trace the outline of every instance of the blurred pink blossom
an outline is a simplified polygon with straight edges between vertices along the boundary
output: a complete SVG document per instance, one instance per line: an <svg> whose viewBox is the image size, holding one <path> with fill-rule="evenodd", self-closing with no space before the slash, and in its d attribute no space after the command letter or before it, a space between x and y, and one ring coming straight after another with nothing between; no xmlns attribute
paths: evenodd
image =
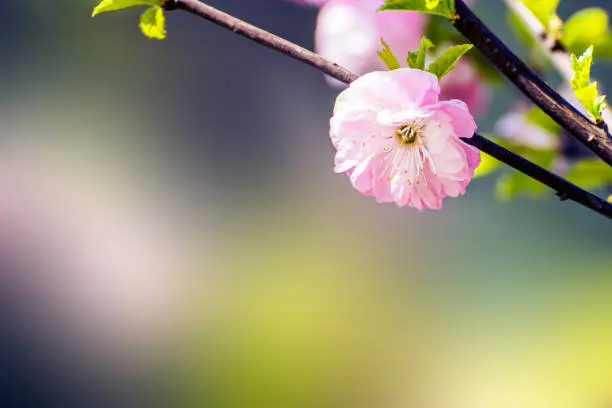
<svg viewBox="0 0 612 408"><path fill-rule="evenodd" d="M409 52L418 48L428 17L422 13L398 11L376 11L383 4L383 0L329 0L320 8L315 36L316 51L326 58L360 75L373 71L384 69L384 65L377 55L377 51L382 48L381 37L387 43L402 65L406 65L405 61ZM443 100L458 99L467 103L471 111L477 115L484 113L488 100L488 89L471 63L463 59L457 66L441 83ZM340 84L336 81L329 79L332 84Z"/></svg>
<svg viewBox="0 0 612 408"><path fill-rule="evenodd" d="M560 148L560 139L558 135L552 133L541 126L528 120L526 116L528 109L524 107L519 107L502 116L496 124L494 131L495 134L516 144L527 146L534 149L541 150L553 150Z"/></svg>
<svg viewBox="0 0 612 408"><path fill-rule="evenodd" d="M476 125L465 103L456 100L439 102L440 87L436 76L427 72L408 68L385 72L379 71L366 74L355 81L338 96L333 115L330 121L330 137L337 151L335 159L335 171L339 173L346 172L355 188L363 194L375 197L378 202L394 202L399 206L410 206L421 210L425 208L440 209L444 197L456 197L464 193L480 161L480 151L460 141L461 137L471 137L476 129Z"/></svg>
<svg viewBox="0 0 612 408"><path fill-rule="evenodd" d="M396 55L406 57L409 51L417 48L426 22L426 15L419 13L396 11L385 11L377 13L377 9L383 4L382 0L330 0L324 4L319 13L315 37L316 49L318 53L356 73L360 74L384 68L376 53L381 47L380 39L384 38Z"/></svg>
<svg viewBox="0 0 612 408"><path fill-rule="evenodd" d="M441 81L441 100L448 100L457 99L466 103L473 115L478 116L484 114L488 105L490 98L489 91L486 85L480 78L478 72L472 63L469 60L463 59L457 63L456 67L445 76Z"/></svg>
<svg viewBox="0 0 612 408"><path fill-rule="evenodd" d="M71 356L95 370L105 367L121 367L121 371L138 370L141 364L153 363L152 353L158 352L164 337L175 321L173 312L182 294L181 253L176 243L177 237L169 224L170 215L153 202L161 201L162 196L136 197L148 191L141 181L138 185L138 193L129 193L120 187L112 174L120 166L104 167L104 161L96 161L97 155L87 155L82 148L76 158L64 144L53 144L59 137L50 138L49 147L24 135L23 140L12 144L3 139L0 157L0 278L8 296L4 301L30 334L28 341L43 342L50 358L64 354L68 349ZM121 180L127 184L125 171Z"/></svg>
<svg viewBox="0 0 612 408"><path fill-rule="evenodd" d="M294 2L300 4L310 6L308 5L317 6L321 6L329 1L330 0L291 0ZM469 5L473 5L475 2L475 0L465 0L465 3Z"/></svg>

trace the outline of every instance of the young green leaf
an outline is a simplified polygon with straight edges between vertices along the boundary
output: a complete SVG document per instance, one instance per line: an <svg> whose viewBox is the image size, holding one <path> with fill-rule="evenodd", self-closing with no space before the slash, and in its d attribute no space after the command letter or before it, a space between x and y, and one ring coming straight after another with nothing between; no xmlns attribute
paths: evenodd
<svg viewBox="0 0 612 408"><path fill-rule="evenodd" d="M558 19L557 13L556 13L560 0L522 0L524 5L527 7L542 24L548 33L551 28L553 22Z"/></svg>
<svg viewBox="0 0 612 408"><path fill-rule="evenodd" d="M102 0L94 9L92 13L92 17L104 12L108 12L115 11L135 6L144 5L155 6L162 7L162 0Z"/></svg>
<svg viewBox="0 0 612 408"><path fill-rule="evenodd" d="M426 0L426 7L431 10L432 9L434 9L439 5L440 1L441 0Z"/></svg>
<svg viewBox="0 0 612 408"><path fill-rule="evenodd" d="M593 60L593 54L594 48L590 46L579 58L574 54L571 55L572 71L573 74L571 80L571 84L573 89L580 89L588 86L590 82L590 73Z"/></svg>
<svg viewBox="0 0 612 408"><path fill-rule="evenodd" d="M398 69L401 67L397 59L393 53L390 49L387 43L381 38L381 42L383 46L382 50L377 52L377 54L385 64L390 71L393 70Z"/></svg>
<svg viewBox="0 0 612 408"><path fill-rule="evenodd" d="M571 54L572 75L571 84L573 90L577 98L583 105L586 110L593 118L597 122L602 121L602 110L606 108L606 95L599 95L597 88L597 82L590 82L590 75L593 59L593 46L590 46L579 58L575 54Z"/></svg>
<svg viewBox="0 0 612 408"><path fill-rule="evenodd" d="M428 49L433 47L435 45L426 37L422 37L418 50L409 53L407 59L407 63L410 68L425 70L425 65L427 53Z"/></svg>
<svg viewBox="0 0 612 408"><path fill-rule="evenodd" d="M565 176L566 179L586 189L593 189L605 187L612 184L612 167L599 159L588 158L579 161L571 165Z"/></svg>
<svg viewBox="0 0 612 408"><path fill-rule="evenodd" d="M166 28L164 12L162 8L156 6L152 6L145 11L141 16L140 21L140 26L141 30L146 37L153 39L164 39L166 36Z"/></svg>
<svg viewBox="0 0 612 408"><path fill-rule="evenodd" d="M440 79L441 79L452 70L463 55L473 48L473 45L469 44L464 44L460 45L453 46L444 51L440 57L428 66L428 71L436 75Z"/></svg>
<svg viewBox="0 0 612 408"><path fill-rule="evenodd" d="M565 24L563 32L562 41L563 45L572 52L579 52L583 50L591 44L596 45L599 51L600 46L611 41L611 34L608 27L609 19L607 12L601 8L592 7L583 9L577 12L570 17Z"/></svg>
<svg viewBox="0 0 612 408"><path fill-rule="evenodd" d="M385 3L380 7L379 11L390 10L394 10L415 11L429 14L440 15L451 19L455 18L456 11L455 10L455 0L385 0Z"/></svg>

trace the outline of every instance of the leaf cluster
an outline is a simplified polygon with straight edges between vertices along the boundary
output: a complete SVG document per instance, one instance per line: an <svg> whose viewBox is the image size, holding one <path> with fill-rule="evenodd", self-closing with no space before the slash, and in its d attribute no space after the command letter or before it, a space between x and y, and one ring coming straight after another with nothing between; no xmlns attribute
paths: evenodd
<svg viewBox="0 0 612 408"><path fill-rule="evenodd" d="M166 25L164 12L162 7L163 3L162 0L103 0L93 9L92 18L102 13L116 11L137 6L149 6L141 15L139 26L143 34L148 38L160 40L166 38Z"/></svg>

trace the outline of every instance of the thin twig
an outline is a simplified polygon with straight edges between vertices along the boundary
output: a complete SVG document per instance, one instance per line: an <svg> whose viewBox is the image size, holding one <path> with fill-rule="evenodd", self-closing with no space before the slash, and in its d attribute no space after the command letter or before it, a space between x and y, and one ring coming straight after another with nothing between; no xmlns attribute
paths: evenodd
<svg viewBox="0 0 612 408"><path fill-rule="evenodd" d="M165 0L164 7L168 10L181 9L190 12L249 39L301 61L338 80L348 84L357 79L357 75L325 59L319 55L266 31L247 23L197 0ZM463 141L475 147L515 169L540 182L554 190L560 198L572 200L585 206L608 218L612 218L612 204L611 204L541 167L479 135L475 134L472 138L464 138Z"/></svg>
<svg viewBox="0 0 612 408"><path fill-rule="evenodd" d="M357 75L311 51L262 29L256 27L208 5L197 0L164 0L164 8L168 10L181 9L190 12L251 40L280 52L315 68L324 73L345 83L350 83L359 77Z"/></svg>
<svg viewBox="0 0 612 408"><path fill-rule="evenodd" d="M455 0L457 16L453 23L457 29L461 33L480 50L483 55L518 88L548 115L603 160L612 166L612 138L604 128L598 126L587 118L556 92L513 53L469 8L462 0Z"/></svg>

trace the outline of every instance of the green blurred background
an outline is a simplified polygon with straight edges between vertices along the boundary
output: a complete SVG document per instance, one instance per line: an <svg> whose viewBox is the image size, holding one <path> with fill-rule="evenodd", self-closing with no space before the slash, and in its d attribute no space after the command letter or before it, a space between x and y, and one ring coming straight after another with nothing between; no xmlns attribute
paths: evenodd
<svg viewBox="0 0 612 408"><path fill-rule="evenodd" d="M88 18L95 1L34 0L4 4L0 16L0 137L0 261L1 406L28 407L166 406L255 407L600 408L612 405L612 234L607 220L569 201L516 199L502 204L493 199L493 179L474 180L464 198L446 201L443 212L422 212L380 205L354 191L345 176L332 173L333 149L328 139L328 121L336 93L315 70L179 11L168 15L169 38L162 42L147 40L138 32L136 10ZM278 0L223 0L209 3L312 49L316 11ZM481 0L476 10L514 49L518 47L505 23L502 0ZM492 113L481 121L480 130L491 130L498 114L520 97L508 85L497 89ZM563 16L586 4L610 7L608 1L562 0ZM595 74L612 89L609 66L601 65Z"/></svg>

